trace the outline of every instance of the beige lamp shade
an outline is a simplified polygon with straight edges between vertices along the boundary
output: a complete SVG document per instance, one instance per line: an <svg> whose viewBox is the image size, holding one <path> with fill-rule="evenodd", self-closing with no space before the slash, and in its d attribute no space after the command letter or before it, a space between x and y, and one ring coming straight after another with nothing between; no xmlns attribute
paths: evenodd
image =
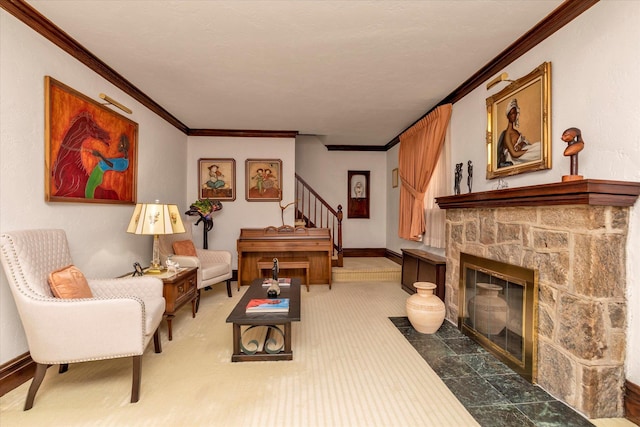
<svg viewBox="0 0 640 427"><path fill-rule="evenodd" d="M143 235L154 235L184 233L185 231L177 205L171 204L149 203L136 204L136 206L128 227L126 232Z"/></svg>
<svg viewBox="0 0 640 427"><path fill-rule="evenodd" d="M181 219L180 213L176 205L170 204L162 204L157 201L154 203L149 203L137 204L135 208L126 232L141 235L154 235L153 248L153 257L148 271L153 272L158 272L162 270L159 259L159 241L158 236L168 234L184 233L185 229Z"/></svg>

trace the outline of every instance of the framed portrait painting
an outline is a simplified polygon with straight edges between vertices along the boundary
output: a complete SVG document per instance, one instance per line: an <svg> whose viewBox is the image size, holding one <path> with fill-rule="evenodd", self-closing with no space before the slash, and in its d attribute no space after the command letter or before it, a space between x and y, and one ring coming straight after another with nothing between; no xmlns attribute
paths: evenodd
<svg viewBox="0 0 640 427"><path fill-rule="evenodd" d="M282 200L282 161L278 159L247 159L245 163L246 178L245 182L246 192L246 201L278 201Z"/></svg>
<svg viewBox="0 0 640 427"><path fill-rule="evenodd" d="M199 199L214 199L224 201L234 201L236 198L236 182L235 159L228 159L202 158L198 160L199 182Z"/></svg>
<svg viewBox="0 0 640 427"><path fill-rule="evenodd" d="M487 179L495 178L551 168L551 142L550 138L551 118L551 92L550 83L551 63L545 62L527 75L513 82L502 90L486 100L487 114L487 132L486 139L488 154Z"/></svg>
<svg viewBox="0 0 640 427"><path fill-rule="evenodd" d="M370 184L369 186L370 171L348 171L348 211L347 209L348 218L369 218L370 194Z"/></svg>
<svg viewBox="0 0 640 427"><path fill-rule="evenodd" d="M138 124L56 80L45 75L45 200L54 202L110 203L136 204L136 191Z"/></svg>

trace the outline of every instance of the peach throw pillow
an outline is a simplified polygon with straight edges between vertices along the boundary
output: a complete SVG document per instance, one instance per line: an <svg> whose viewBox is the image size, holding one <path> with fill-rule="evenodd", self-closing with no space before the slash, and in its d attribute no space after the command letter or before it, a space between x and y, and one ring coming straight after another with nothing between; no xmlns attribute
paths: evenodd
<svg viewBox="0 0 640 427"><path fill-rule="evenodd" d="M58 298L74 299L77 298L92 298L93 296L91 290L85 277L77 267L70 265L61 269L54 271L49 274L48 281L53 294Z"/></svg>
<svg viewBox="0 0 640 427"><path fill-rule="evenodd" d="M193 256L197 256L196 248L191 240L185 240L179 241L174 242L172 246L175 254L178 255Z"/></svg>

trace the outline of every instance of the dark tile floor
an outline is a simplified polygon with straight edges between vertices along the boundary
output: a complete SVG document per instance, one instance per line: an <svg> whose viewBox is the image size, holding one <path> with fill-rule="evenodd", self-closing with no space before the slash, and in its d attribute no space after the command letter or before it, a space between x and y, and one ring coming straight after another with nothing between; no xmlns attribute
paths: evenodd
<svg viewBox="0 0 640 427"><path fill-rule="evenodd" d="M571 427L594 426L588 420L568 406L552 397L541 388L528 382L472 340L464 335L453 325L446 321L436 333L431 335L416 332L406 317L391 317L390 319L438 375L479 424L485 427L537 426L542 427Z"/></svg>

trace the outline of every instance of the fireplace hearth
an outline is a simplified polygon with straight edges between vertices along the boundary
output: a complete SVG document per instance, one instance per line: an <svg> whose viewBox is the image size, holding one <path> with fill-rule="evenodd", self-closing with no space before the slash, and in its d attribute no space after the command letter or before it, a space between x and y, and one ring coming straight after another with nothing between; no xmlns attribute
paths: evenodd
<svg viewBox="0 0 640 427"><path fill-rule="evenodd" d="M640 193L640 183L596 180L573 181L436 198L439 207L446 210L446 287L445 300L448 320L457 324L460 315L465 316L469 297L461 298L461 253L536 271L538 276L537 307L537 351L534 351L532 377L540 387L589 418L622 417L624 413L625 362L627 325L626 284L626 249L630 207L634 205ZM505 293L504 284L490 278L477 281L503 287L498 293ZM480 293L481 286L476 285L475 292Z"/></svg>

